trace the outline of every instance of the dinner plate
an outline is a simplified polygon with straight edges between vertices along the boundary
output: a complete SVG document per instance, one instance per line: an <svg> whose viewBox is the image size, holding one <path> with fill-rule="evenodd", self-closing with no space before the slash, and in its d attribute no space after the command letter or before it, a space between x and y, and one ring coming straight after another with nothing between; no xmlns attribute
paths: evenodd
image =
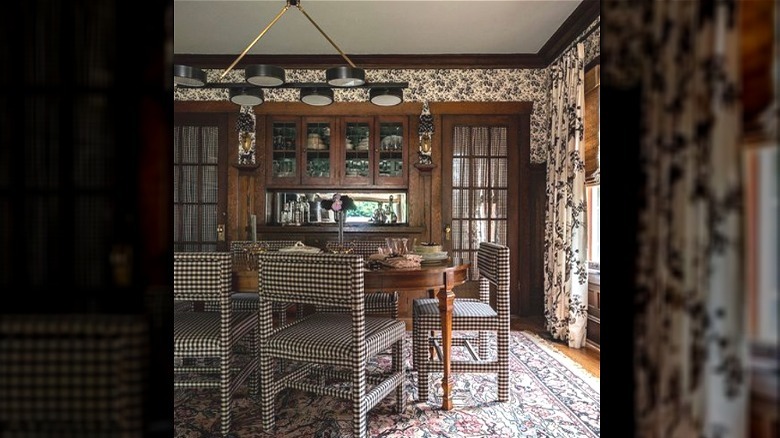
<svg viewBox="0 0 780 438"><path fill-rule="evenodd" d="M449 256L448 252L433 252L431 253L423 253L419 254L422 258L421 263L437 263L448 260Z"/></svg>

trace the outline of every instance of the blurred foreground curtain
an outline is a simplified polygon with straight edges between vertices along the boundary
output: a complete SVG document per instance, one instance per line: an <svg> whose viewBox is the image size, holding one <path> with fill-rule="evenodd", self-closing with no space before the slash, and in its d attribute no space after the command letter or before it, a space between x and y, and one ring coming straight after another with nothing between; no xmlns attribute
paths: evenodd
<svg viewBox="0 0 780 438"><path fill-rule="evenodd" d="M739 1L660 1L636 3L610 1L605 13L614 16L606 21L621 24L602 49L602 80L628 85L636 80L642 89L642 129L640 151L641 178L636 275L634 334L634 404L636 437L740 437L746 434L748 389L747 348L744 313L740 155L741 116L738 39Z"/></svg>
<svg viewBox="0 0 780 438"><path fill-rule="evenodd" d="M548 153L547 168L544 267L545 326L554 338L567 341L570 348L582 348L586 340L587 310L587 233L585 219L585 175L583 125L584 93L584 45L578 43L562 55L558 61L551 66L550 144Z"/></svg>

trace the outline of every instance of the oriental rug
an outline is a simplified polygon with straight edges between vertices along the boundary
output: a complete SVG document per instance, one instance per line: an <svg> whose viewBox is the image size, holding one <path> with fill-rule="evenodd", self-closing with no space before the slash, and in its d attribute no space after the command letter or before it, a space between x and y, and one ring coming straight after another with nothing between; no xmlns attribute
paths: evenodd
<svg viewBox="0 0 780 438"><path fill-rule="evenodd" d="M430 374L429 401L417 401L416 372L408 371L406 384L407 406L403 414L396 414L392 394L368 414L369 437L539 437L564 438L600 436L600 379L590 374L536 335L527 332L513 331L511 335L510 356L510 402L497 403L496 374L454 374L453 410L441 411L441 373ZM259 405L244 388L238 392L233 403L232 434L237 437L302 437L333 438L352 436L350 406L349 401L292 390L283 391L276 399L276 431L263 431L259 417ZM176 437L187 438L219 436L219 407L215 390L176 390L174 394L174 424ZM411 332L407 332L404 352L405 366L411 370ZM382 357L374 366L384 366Z"/></svg>

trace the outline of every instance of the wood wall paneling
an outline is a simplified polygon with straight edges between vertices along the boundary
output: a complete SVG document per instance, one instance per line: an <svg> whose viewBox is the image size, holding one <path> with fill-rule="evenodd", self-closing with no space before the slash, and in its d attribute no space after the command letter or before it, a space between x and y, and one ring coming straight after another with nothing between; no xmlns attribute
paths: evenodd
<svg viewBox="0 0 780 438"><path fill-rule="evenodd" d="M261 164L255 169L238 169L232 164L237 163L237 134L235 124L239 111L237 106L229 102L199 101L174 101L174 114L198 113L227 118L224 127L227 133L227 186L228 190L226 240L243 240L248 238L247 219L253 212L258 218L258 238L270 230L265 224L265 148L267 120L268 115L368 116L401 115L408 117L409 137L407 154L409 202L409 228L400 231L420 240L444 242L444 227L441 201L442 181L442 116L447 115L516 115L518 122L517 144L519 151L509 164L510 168L520 170L511 174L518 176L518 197L512 201L519 212L520 220L512 222L518 239L509 243L520 256L514 266L516 272L513 279L517 292L511 303L512 314L528 314L536 303L530 292L531 266L541 267L531 261L536 257L531 251L532 241L528 223L531 214L530 155L530 115L534 105L530 102L429 102L436 129L433 139L432 158L437 167L424 173L412 166L417 160L417 132L422 102L408 102L392 107L380 107L367 103L353 103L337 102L326 107L314 107L298 102L268 102L253 108L256 115L256 157ZM298 230L285 230L286 237L313 243L329 230ZM346 233L351 238L366 238L360 233ZM413 297L409 296L406 303L401 304L401 309L407 309ZM399 233L396 228L386 232ZM421 291L420 296L425 296L427 292Z"/></svg>

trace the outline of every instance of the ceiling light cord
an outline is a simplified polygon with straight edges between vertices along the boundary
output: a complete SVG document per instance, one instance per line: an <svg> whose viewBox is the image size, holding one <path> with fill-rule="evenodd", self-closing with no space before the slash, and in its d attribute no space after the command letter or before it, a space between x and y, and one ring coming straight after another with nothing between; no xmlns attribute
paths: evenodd
<svg viewBox="0 0 780 438"><path fill-rule="evenodd" d="M221 80L229 73L246 54L264 35L286 12L290 7L289 1L276 16L263 30L244 50L233 62L222 74L218 79Z"/></svg>

